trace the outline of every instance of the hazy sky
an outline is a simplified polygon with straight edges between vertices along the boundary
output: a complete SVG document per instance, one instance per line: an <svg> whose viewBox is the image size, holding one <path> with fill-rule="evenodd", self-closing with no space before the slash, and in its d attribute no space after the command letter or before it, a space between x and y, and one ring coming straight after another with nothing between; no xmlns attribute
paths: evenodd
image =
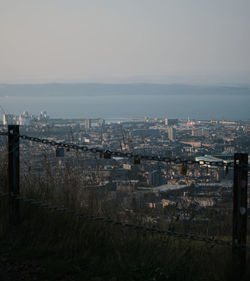
<svg viewBox="0 0 250 281"><path fill-rule="evenodd" d="M31 82L156 82L200 83L250 84L250 0L0 0L0 83Z"/></svg>

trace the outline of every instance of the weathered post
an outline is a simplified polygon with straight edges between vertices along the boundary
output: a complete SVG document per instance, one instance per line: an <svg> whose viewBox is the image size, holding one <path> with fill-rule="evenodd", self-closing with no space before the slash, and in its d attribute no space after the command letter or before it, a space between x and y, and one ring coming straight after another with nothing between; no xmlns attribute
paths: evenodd
<svg viewBox="0 0 250 281"><path fill-rule="evenodd" d="M16 224L19 220L19 201L15 200L15 196L19 195L19 185L20 169L19 160L20 162L19 155L19 125L9 125L8 128L8 169L9 191L9 209L10 223L12 224Z"/></svg>
<svg viewBox="0 0 250 281"><path fill-rule="evenodd" d="M233 246L232 250L234 271L235 277L237 277L237 280L243 280L246 270L246 249L247 227L247 202L248 168L248 154L238 153L234 155L234 172L233 195L233 231L232 242Z"/></svg>

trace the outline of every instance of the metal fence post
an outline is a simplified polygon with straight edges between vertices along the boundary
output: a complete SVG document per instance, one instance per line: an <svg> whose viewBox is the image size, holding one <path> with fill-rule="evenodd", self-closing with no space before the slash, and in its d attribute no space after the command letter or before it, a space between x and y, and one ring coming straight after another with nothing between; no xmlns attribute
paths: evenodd
<svg viewBox="0 0 250 281"><path fill-rule="evenodd" d="M19 144L19 125L9 125L8 128L8 169L9 191L9 209L10 223L12 224L16 224L19 220L19 201L14 199L15 196L19 195L19 179L20 175Z"/></svg>
<svg viewBox="0 0 250 281"><path fill-rule="evenodd" d="M232 250L234 271L235 277L237 277L237 280L243 280L246 270L246 249L247 227L247 202L248 168L248 154L238 153L234 155L234 172L233 195L233 229L232 242L233 246Z"/></svg>

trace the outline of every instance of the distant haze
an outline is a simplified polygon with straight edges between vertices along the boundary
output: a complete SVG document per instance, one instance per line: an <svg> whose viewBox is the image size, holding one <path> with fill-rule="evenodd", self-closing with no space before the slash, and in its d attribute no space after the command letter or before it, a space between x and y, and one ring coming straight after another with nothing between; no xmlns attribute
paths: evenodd
<svg viewBox="0 0 250 281"><path fill-rule="evenodd" d="M0 83L36 83L59 82L90 82L123 83L145 82L152 83L174 83L226 85L250 85L250 15L250 0L70 0L0 0Z"/></svg>

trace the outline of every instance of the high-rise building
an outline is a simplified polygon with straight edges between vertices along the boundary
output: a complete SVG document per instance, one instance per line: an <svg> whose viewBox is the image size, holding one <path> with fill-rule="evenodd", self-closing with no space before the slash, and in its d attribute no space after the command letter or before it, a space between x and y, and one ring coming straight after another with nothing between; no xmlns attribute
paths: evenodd
<svg viewBox="0 0 250 281"><path fill-rule="evenodd" d="M15 115L11 114L4 114L3 117L3 125L15 125L19 122L17 122L17 117Z"/></svg>
<svg viewBox="0 0 250 281"><path fill-rule="evenodd" d="M40 121L47 121L49 118L49 116L48 116L46 111L43 111L39 114L38 119Z"/></svg>
<svg viewBox="0 0 250 281"><path fill-rule="evenodd" d="M178 119L170 119L166 118L165 121L165 125L170 126L178 125L179 121Z"/></svg>
<svg viewBox="0 0 250 281"><path fill-rule="evenodd" d="M3 125L7 125L8 124L8 120L6 114L3 114Z"/></svg>
<svg viewBox="0 0 250 281"><path fill-rule="evenodd" d="M173 127L169 127L168 130L168 136L169 140L174 141L176 140L176 129Z"/></svg>
<svg viewBox="0 0 250 281"><path fill-rule="evenodd" d="M91 119L86 119L85 122L85 128L89 130L91 127Z"/></svg>
<svg viewBox="0 0 250 281"><path fill-rule="evenodd" d="M30 124L30 117L28 113L28 112L25 111L24 113L19 116L19 120L18 124L24 126L29 126Z"/></svg>

